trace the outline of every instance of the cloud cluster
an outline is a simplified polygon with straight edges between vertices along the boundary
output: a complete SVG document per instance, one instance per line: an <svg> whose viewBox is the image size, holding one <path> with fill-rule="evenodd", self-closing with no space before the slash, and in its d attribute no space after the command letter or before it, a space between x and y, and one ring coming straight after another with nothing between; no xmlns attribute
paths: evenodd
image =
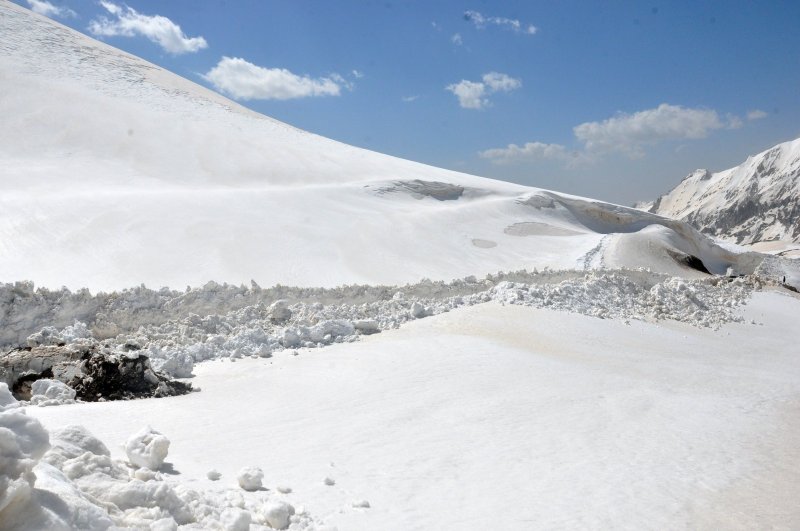
<svg viewBox="0 0 800 531"><path fill-rule="evenodd" d="M151 16L140 14L132 8L115 4L105 0L101 0L100 4L113 18L102 16L92 20L88 28L91 33L97 36L124 36L129 37L140 35L157 44L167 52L176 55L198 51L207 47L207 41L202 37L187 37L179 26L166 17L158 15Z"/></svg>
<svg viewBox="0 0 800 531"><path fill-rule="evenodd" d="M563 145L557 144L550 144L538 142L529 142L521 146L514 144L510 144L505 148L498 148L490 149L479 152L479 156L500 164L515 162L528 159L546 159L565 160L569 158L569 154L567 150Z"/></svg>
<svg viewBox="0 0 800 531"><path fill-rule="evenodd" d="M343 87L351 89L353 85L337 74L333 74L328 77L313 78L306 76L300 76L285 69L260 67L240 58L223 57L218 64L203 76L207 80L219 91L239 100L284 100L320 96L339 96Z"/></svg>
<svg viewBox="0 0 800 531"><path fill-rule="evenodd" d="M746 116L748 121L760 120L767 117L767 113L763 111L758 109L754 109L747 112Z"/></svg>
<svg viewBox="0 0 800 531"><path fill-rule="evenodd" d="M741 121L734 117L723 120L716 111L710 109L681 107L664 103L655 108L637 112L632 114L620 113L613 117L599 122L585 122L573 128L574 135L585 147L588 151L599 152L621 151L635 157L642 156L644 146L667 140L706 138L711 131L728 127L735 128L741 126Z"/></svg>
<svg viewBox="0 0 800 531"><path fill-rule="evenodd" d="M643 157L645 147L665 141L706 138L713 131L721 129L734 129L742 126L742 119L729 114L723 118L715 110L700 108L688 108L664 103L655 108L644 110L630 114L621 113L602 121L586 122L573 127L575 139L582 144L582 150L570 155L564 145L530 142L521 147L515 144L502 148L489 149L479 152L479 156L499 164L530 160L579 158L585 161L597 155L613 152L623 153L632 158ZM752 110L748 115L748 120L757 119L762 116Z"/></svg>
<svg viewBox="0 0 800 531"><path fill-rule="evenodd" d="M473 109L482 109L491 105L488 96L494 93L501 92L509 92L519 88L523 85L520 80L511 77L505 74L496 72L490 72L483 75L481 81L475 81L463 80L458 83L448 85L445 89L451 92L458 98L459 104L462 108Z"/></svg>
<svg viewBox="0 0 800 531"><path fill-rule="evenodd" d="M464 19L472 23L478 29L483 29L490 25L494 25L506 28L516 33L531 35L535 34L538 30L533 24L522 24L519 20L502 17L485 16L477 11L469 10L464 13Z"/></svg>
<svg viewBox="0 0 800 531"><path fill-rule="evenodd" d="M77 16L73 10L63 6L57 6L46 0L26 0L30 9L36 13L49 17L58 17L65 18L69 17L73 18Z"/></svg>

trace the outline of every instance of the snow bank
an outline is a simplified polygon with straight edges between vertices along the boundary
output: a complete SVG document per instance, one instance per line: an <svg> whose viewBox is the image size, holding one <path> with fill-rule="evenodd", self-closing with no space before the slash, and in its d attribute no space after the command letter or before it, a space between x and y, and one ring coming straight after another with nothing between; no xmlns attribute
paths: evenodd
<svg viewBox="0 0 800 531"><path fill-rule="evenodd" d="M70 426L48 433L37 420L26 415L24 410L13 409L0 412L0 526L5 530L105 530L110 528L173 529L183 526L194 529L248 530L252 524L258 528L312 530L319 524L306 513L300 514L277 494L266 492L243 493L231 488L206 492L190 487L189 483L167 479L155 470L166 454L163 435L146 428L131 438L126 446L133 449L134 460L153 469L143 475L111 457L107 447L80 426ZM5 384L0 384L1 395Z"/></svg>
<svg viewBox="0 0 800 531"><path fill-rule="evenodd" d="M741 320L736 309L747 301L751 292L765 285L778 285L773 275L730 278L711 276L689 280L641 270L614 270L518 272L501 273L481 279L470 277L449 283L427 281L401 287L377 286L348 286L332 289L238 287L209 283L205 287L180 293L167 290L152 291L145 288L94 296L98 309L87 323L75 322L77 315L63 315L71 324L60 330L49 325L25 337L27 342L67 342L68 347L96 348L125 360L133 354L147 356L152 369L180 378L191 376L194 363L216 358L268 357L283 349L316 348L336 343L356 341L361 336L399 327L406 322L459 308L492 301L581 313L601 318L680 321L697 326L717 328L724 323ZM65 308L86 308L87 293L34 291L31 285L0 285L0 294L16 293L12 303L4 308L6 315L57 315ZM781 265L777 259L770 274Z"/></svg>

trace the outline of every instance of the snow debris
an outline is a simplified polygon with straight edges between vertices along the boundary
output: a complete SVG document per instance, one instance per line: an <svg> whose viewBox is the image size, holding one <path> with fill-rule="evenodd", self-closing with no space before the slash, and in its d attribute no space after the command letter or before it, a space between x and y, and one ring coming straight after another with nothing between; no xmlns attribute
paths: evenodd
<svg viewBox="0 0 800 531"><path fill-rule="evenodd" d="M370 503L366 500L357 500L352 502L352 507L357 508L371 508Z"/></svg>
<svg viewBox="0 0 800 531"><path fill-rule="evenodd" d="M243 489L247 491L256 491L262 489L263 471L257 467L246 467L241 469L237 477L238 484Z"/></svg>
<svg viewBox="0 0 800 531"><path fill-rule="evenodd" d="M338 343L355 341L366 335L398 327L410 321L489 301L580 313L600 318L651 320L676 320L696 326L718 328L726 322L741 320L736 309L748 300L751 292L778 281L756 275L734 278L715 276L689 280L641 270L621 270L503 272L480 279L471 277L446 283L427 280L401 288L386 286L345 286L333 289L220 285L212 282L200 288L179 292L163 289L155 291L142 287L109 294L90 295L85 289L78 292L34 290L31 283L0 284L0 313L10 325L0 330L0 344L23 341L39 344L34 349L71 349L72 363L88 352L101 352L124 360L139 355L150 363L139 367L142 377L161 372L175 378L191 377L194 363L217 358L269 357L285 349L316 348ZM187 391L169 388L182 383L158 385L155 397ZM15 369L13 378L0 360L0 380L12 384L21 372ZM46 356L37 356L37 367L47 365ZM104 390L91 389L83 394L91 397ZM53 325L64 321L71 324L60 330ZM40 345L66 343L65 347ZM106 379L89 379L97 385Z"/></svg>
<svg viewBox="0 0 800 531"><path fill-rule="evenodd" d="M141 468L146 468L154 471L159 469L163 463L168 453L170 442L164 435L147 426L129 438L123 446L129 461L134 467Z"/></svg>
<svg viewBox="0 0 800 531"><path fill-rule="evenodd" d="M88 530L127 529L174 530L179 528L233 530L261 529L265 528L307 530L318 528L319 522L265 491L242 494L232 489L201 491L189 487L190 483L168 479L153 470L138 468L132 472L124 462L111 458L107 447L81 426L70 426L48 433L38 420L28 416L22 408L0 412L0 527L13 531L26 531L34 529L77 529Z"/></svg>
<svg viewBox="0 0 800 531"><path fill-rule="evenodd" d="M75 402L76 391L60 381L45 378L34 381L31 386L32 393L30 403L41 407L76 403Z"/></svg>
<svg viewBox="0 0 800 531"><path fill-rule="evenodd" d="M283 494L288 494L292 492L292 488L284 485L280 485L276 487L277 491Z"/></svg>
<svg viewBox="0 0 800 531"><path fill-rule="evenodd" d="M335 481L333 478L329 477L325 477L323 481L324 484L328 486L332 486L335 485Z"/></svg>
<svg viewBox="0 0 800 531"><path fill-rule="evenodd" d="M211 469L213 470L208 471L206 475L209 480L214 481L218 481L222 476L222 474L218 471L215 469Z"/></svg>

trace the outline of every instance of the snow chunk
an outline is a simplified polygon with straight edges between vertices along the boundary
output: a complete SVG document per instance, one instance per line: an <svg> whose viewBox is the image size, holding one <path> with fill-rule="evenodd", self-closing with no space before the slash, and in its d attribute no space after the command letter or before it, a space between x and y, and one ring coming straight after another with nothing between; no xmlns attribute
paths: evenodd
<svg viewBox="0 0 800 531"><path fill-rule="evenodd" d="M328 486L332 486L335 485L335 481L333 478L329 477L325 477L323 481L324 484Z"/></svg>
<svg viewBox="0 0 800 531"><path fill-rule="evenodd" d="M216 481L220 479L223 475L215 469L211 469L213 470L208 471L206 475L208 479L212 481Z"/></svg>
<svg viewBox="0 0 800 531"><path fill-rule="evenodd" d="M371 508L370 503L366 500L357 500L352 502L352 506L355 508Z"/></svg>
<svg viewBox="0 0 800 531"><path fill-rule="evenodd" d="M247 491L255 491L262 488L263 472L259 467L245 467L240 470L237 479L241 488Z"/></svg>
<svg viewBox="0 0 800 531"><path fill-rule="evenodd" d="M252 519L251 514L247 511L235 508L227 508L220 514L220 521L228 531L247 531L250 529L251 519Z"/></svg>
<svg viewBox="0 0 800 531"><path fill-rule="evenodd" d="M124 449L130 463L136 467L157 470L161 467L167 455L170 442L164 435L147 426L128 439L124 445Z"/></svg>
<svg viewBox="0 0 800 531"><path fill-rule="evenodd" d="M0 412L0 521L11 521L14 514L24 509L31 497L36 479L33 469L49 447L49 435L39 421L26 415L22 409Z"/></svg>
<svg viewBox="0 0 800 531"><path fill-rule="evenodd" d="M278 501L266 505L263 510L263 514L266 521L272 528L281 530L286 529L289 527L291 516L295 514L295 510L293 506L287 503Z"/></svg>
<svg viewBox="0 0 800 531"><path fill-rule="evenodd" d="M59 380L47 379L40 379L33 382L31 388L31 404L42 407L76 403L75 402L76 391Z"/></svg>

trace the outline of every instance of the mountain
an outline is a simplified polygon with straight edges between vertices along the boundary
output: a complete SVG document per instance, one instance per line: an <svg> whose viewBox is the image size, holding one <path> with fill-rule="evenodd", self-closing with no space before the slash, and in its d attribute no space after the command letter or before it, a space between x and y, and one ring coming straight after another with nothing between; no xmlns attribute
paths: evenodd
<svg viewBox="0 0 800 531"><path fill-rule="evenodd" d="M779 145L749 158L739 166L715 173L704 170L696 170L683 179L673 190L657 199L652 205L647 205L649 212L686 221L705 233L740 244L761 244L762 248L767 247L764 242L779 242L800 243L800 138Z"/></svg>
<svg viewBox="0 0 800 531"><path fill-rule="evenodd" d="M201 86L9 2L0 2L0 198L0 281L31 280L42 286L113 290L145 283L153 287L199 285L209 281L316 286L362 283L397 284L426 278L446 279L526 268L646 267L671 274L698 275L696 256L704 271L725 272L729 266L744 272L753 269L753 258L724 250L686 224L629 208L445 170L349 146L298 129L249 110Z"/></svg>

